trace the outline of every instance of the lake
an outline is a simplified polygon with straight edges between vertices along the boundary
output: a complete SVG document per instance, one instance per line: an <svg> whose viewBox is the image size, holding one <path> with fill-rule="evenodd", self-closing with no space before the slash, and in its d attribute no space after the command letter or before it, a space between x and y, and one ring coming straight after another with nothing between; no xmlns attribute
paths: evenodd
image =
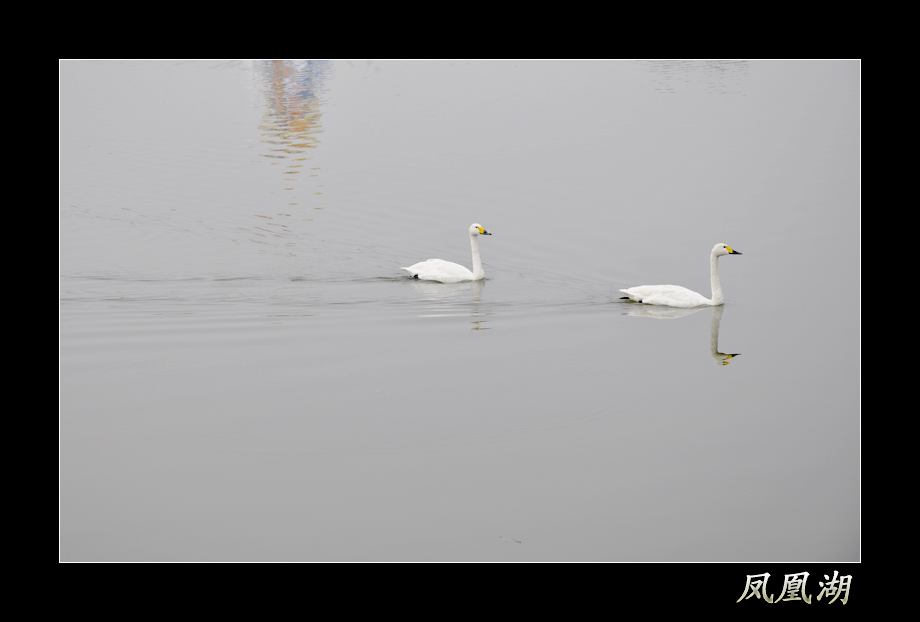
<svg viewBox="0 0 920 622"><path fill-rule="evenodd" d="M371 561L860 562L860 61L356 61L61 61L60 68L59 342L60 422L60 556L62 561ZM718 260L725 305L684 309L628 303L619 289L642 284L678 284L710 296L709 252L719 242L743 253ZM494 235L478 238L486 280L452 284L413 280L401 268L435 256L472 267L468 228L477 222Z"/></svg>

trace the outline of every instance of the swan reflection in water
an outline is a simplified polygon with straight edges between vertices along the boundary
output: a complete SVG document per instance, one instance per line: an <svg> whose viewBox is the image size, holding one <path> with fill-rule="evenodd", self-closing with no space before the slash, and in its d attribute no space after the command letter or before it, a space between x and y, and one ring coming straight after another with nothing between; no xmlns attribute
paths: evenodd
<svg viewBox="0 0 920 622"><path fill-rule="evenodd" d="M474 318L472 330L488 330L489 328L481 325L488 320L479 319L489 315L481 310L481 294L485 286L485 280L455 283L450 284L412 279L411 284L416 291L421 294L424 301L438 303L431 311L419 317L465 317L470 316Z"/></svg>
<svg viewBox="0 0 920 622"><path fill-rule="evenodd" d="M633 304L629 304L630 308L624 315L647 317L658 319L674 319L686 316L700 311L704 307L686 308ZM731 358L741 355L739 353L724 353L719 351L718 344L720 325L724 309L724 305L711 306L710 339L710 354L715 364L721 366L728 365Z"/></svg>

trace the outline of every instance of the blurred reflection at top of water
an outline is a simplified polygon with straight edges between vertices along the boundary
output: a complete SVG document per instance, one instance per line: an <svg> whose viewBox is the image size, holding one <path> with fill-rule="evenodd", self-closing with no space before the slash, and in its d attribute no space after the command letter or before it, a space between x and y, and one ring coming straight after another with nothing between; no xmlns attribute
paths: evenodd
<svg viewBox="0 0 920 622"><path fill-rule="evenodd" d="M750 61L742 60L639 60L636 65L656 76L656 91L666 93L676 93L681 84L702 83L708 93L723 94L737 94L744 95Z"/></svg>
<svg viewBox="0 0 920 622"><path fill-rule="evenodd" d="M291 193L291 205L296 205L297 192L309 192L305 185L311 181L315 181L310 188L315 195L321 195L322 184L315 183L319 175L319 166L304 172L304 165L312 159L309 150L317 147L320 142L318 136L323 130L321 124L324 84L332 70L332 62L323 60L280 61L263 61L255 64L254 69L262 85L266 102L263 123L259 127L265 147L260 156L274 160L271 165L285 164L281 172L285 190Z"/></svg>

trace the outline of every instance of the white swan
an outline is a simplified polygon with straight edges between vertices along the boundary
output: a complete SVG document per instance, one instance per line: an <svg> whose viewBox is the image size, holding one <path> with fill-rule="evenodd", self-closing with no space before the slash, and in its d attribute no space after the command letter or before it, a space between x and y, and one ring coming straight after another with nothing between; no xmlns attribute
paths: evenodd
<svg viewBox="0 0 920 622"><path fill-rule="evenodd" d="M444 283L455 283L465 281L474 281L484 279L484 272L479 254L478 235L492 235L476 222L469 229L472 252L473 272L459 264L438 259L429 259L401 269L406 270L412 277L422 280L438 281Z"/></svg>
<svg viewBox="0 0 920 622"><path fill-rule="evenodd" d="M655 305L663 305L686 308L704 305L715 306L725 304L720 283L718 269L718 260L720 256L733 254L742 255L725 244L716 244L712 250L710 260L712 299L708 299L696 292L680 286L670 285L638 286L619 290L627 294L626 298L636 302Z"/></svg>

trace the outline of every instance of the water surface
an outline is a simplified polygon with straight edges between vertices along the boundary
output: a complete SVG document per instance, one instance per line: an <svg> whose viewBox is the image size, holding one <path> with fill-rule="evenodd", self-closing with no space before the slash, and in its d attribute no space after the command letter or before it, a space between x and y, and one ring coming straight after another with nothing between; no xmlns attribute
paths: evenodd
<svg viewBox="0 0 920 622"><path fill-rule="evenodd" d="M859 561L859 529L859 64L855 62L450 62L342 61L226 62L67 61L61 64L60 318L61 556L63 560ZM724 307L674 310L624 303L619 287L674 282L709 295L709 250L719 241L744 253L720 259ZM480 241L486 281L448 285L409 280L399 268L434 256L471 266L467 228L475 221L495 234Z"/></svg>

